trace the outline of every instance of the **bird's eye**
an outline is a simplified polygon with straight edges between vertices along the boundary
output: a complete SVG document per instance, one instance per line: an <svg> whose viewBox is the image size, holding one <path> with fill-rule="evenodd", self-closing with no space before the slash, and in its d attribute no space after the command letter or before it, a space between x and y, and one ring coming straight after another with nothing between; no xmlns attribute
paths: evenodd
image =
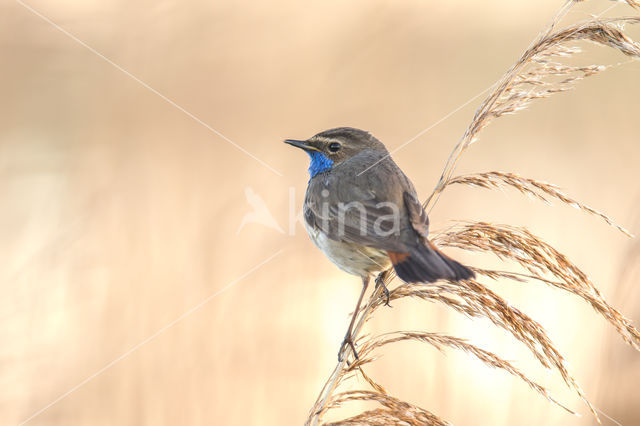
<svg viewBox="0 0 640 426"><path fill-rule="evenodd" d="M330 152L335 153L339 151L341 147L341 144L337 142L331 142L328 147Z"/></svg>

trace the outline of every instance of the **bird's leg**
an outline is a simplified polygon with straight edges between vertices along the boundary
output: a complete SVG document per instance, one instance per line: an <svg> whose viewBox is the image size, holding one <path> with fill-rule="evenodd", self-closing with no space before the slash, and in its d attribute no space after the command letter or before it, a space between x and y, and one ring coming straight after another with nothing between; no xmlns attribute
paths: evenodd
<svg viewBox="0 0 640 426"><path fill-rule="evenodd" d="M391 307L389 303L390 299L390 294L388 289L386 285L385 286L385 281L390 273L390 269L388 269L378 274L378 275L375 280L375 287L376 291L381 285L383 288L384 294L386 299L385 304L386 306Z"/></svg>
<svg viewBox="0 0 640 426"><path fill-rule="evenodd" d="M362 278L363 284L360 296L359 297L354 311L352 317L351 321L344 339L342 343L338 355L338 359L341 363L343 359L343 352L346 345L349 345L352 349L355 358L358 359L358 355L355 348L352 334L352 330L363 298L369 283L369 276L367 276Z"/></svg>

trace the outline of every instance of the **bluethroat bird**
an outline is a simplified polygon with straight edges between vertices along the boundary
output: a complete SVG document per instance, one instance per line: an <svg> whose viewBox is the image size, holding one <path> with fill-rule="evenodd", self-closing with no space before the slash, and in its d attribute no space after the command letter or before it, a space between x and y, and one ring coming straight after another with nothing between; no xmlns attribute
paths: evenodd
<svg viewBox="0 0 640 426"><path fill-rule="evenodd" d="M341 269L362 279L362 289L348 329L339 352L341 360L345 345L349 344L357 358L352 336L352 329L371 276L393 266L399 278L408 283L427 283L442 279L457 281L473 278L475 274L467 267L443 254L427 239L429 219L418 198L412 183L392 159L384 145L368 132L353 128L343 127L324 131L306 140L284 140L288 144L303 149L310 157L310 176L303 209L305 228L316 246ZM375 286L384 285L383 279L378 279ZM388 304L389 292L384 288Z"/></svg>

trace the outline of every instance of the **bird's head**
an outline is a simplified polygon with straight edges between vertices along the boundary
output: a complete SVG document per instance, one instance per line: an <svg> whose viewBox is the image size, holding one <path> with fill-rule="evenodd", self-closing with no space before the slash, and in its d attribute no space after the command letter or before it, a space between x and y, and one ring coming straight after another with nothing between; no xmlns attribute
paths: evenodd
<svg viewBox="0 0 640 426"><path fill-rule="evenodd" d="M284 143L303 149L311 157L311 163L308 169L312 178L315 175L329 170L333 167L366 150L386 150L383 144L368 132L350 127L341 127L324 131L317 134L306 140L297 140L287 139Z"/></svg>

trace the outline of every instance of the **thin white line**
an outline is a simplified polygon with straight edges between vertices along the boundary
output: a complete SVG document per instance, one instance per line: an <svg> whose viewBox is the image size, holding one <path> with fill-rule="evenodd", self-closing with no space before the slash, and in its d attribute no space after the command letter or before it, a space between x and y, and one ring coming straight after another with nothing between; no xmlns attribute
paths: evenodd
<svg viewBox="0 0 640 426"><path fill-rule="evenodd" d="M595 409L601 414L612 421L613 422L618 426L623 426L622 423L621 423L614 418L608 415L608 414L601 410L596 407Z"/></svg>
<svg viewBox="0 0 640 426"><path fill-rule="evenodd" d="M497 83L494 83L465 102L450 112L440 119L421 131L417 134L397 147L392 151L385 156L374 163L358 174L358 177L381 162L420 137L468 105L482 95L491 89Z"/></svg>
<svg viewBox="0 0 640 426"><path fill-rule="evenodd" d="M452 111L446 115L399 146L382 158L374 163L358 174L358 177L382 161L423 135L469 104L496 85L494 83ZM610 11L619 4L615 3L594 17L599 18L606 13ZM564 7L565 7L570 3L567 2Z"/></svg>
<svg viewBox="0 0 640 426"><path fill-rule="evenodd" d="M379 263L374 259L362 251L358 248L356 250L366 257L368 258L379 266L384 269L387 269L384 266Z"/></svg>
<svg viewBox="0 0 640 426"><path fill-rule="evenodd" d="M98 370L45 406L18 424L18 426L23 425L39 415L46 410L89 382L119 362L130 355L138 349L162 334L167 330L195 312L214 298L228 289L279 255L284 250L280 250L249 270L241 276L209 296L201 302L190 309L169 323L162 327L154 333L137 344Z"/></svg>
<svg viewBox="0 0 640 426"><path fill-rule="evenodd" d="M601 17L605 14L607 13L619 5L617 2L612 5L594 17L597 19Z"/></svg>
<svg viewBox="0 0 640 426"><path fill-rule="evenodd" d="M14 0L20 5L58 30L102 59L135 81L164 100L171 105L224 140L248 156L252 158L279 176L283 176L283 174L272 167L239 145L217 130L212 127L190 112L137 77L96 50L61 27L51 20L20 0Z"/></svg>

